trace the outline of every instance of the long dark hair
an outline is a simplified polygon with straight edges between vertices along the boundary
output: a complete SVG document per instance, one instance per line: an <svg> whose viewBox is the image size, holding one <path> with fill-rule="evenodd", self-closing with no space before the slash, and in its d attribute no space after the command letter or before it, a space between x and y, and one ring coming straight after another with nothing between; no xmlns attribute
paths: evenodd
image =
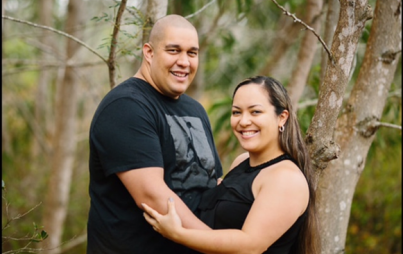
<svg viewBox="0 0 403 254"><path fill-rule="evenodd" d="M269 102L275 107L276 114L279 115L285 110L289 111L289 116L284 126L285 128L279 137L279 141L281 149L292 157L303 173L308 183L310 195L307 214L302 227L299 233L296 245L296 254L320 254L320 243L318 229L318 219L316 209L316 194L314 188L314 173L312 168L309 154L302 136L298 120L292 106L291 101L286 90L280 82L270 77L260 76L255 76L247 79L238 84L233 93L233 97L241 86L252 84L257 84L262 86L268 93Z"/></svg>

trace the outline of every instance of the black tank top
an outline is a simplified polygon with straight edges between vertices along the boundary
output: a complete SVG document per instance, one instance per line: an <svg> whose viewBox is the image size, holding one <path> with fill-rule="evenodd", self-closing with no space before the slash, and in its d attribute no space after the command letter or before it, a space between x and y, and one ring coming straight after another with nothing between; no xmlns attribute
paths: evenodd
<svg viewBox="0 0 403 254"><path fill-rule="evenodd" d="M201 202L198 207L198 211L200 219L213 229L241 229L254 200L252 189L252 184L255 178L262 169L279 162L283 160L292 160L291 156L284 154L276 158L260 165L253 167L249 166L249 158L244 161L230 171L220 185L217 186L204 192ZM289 254L294 253L293 248L298 234L307 213L307 209L286 232L263 253L268 254Z"/></svg>

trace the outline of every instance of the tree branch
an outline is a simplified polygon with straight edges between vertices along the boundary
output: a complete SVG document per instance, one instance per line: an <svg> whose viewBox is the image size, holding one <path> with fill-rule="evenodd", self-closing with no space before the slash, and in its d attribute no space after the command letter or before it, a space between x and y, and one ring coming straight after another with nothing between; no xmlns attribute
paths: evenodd
<svg viewBox="0 0 403 254"><path fill-rule="evenodd" d="M49 30L58 34L66 37L73 40L81 45L86 48L93 53L103 60L104 62L108 64L107 60L104 58L97 52L88 45L82 41L77 38L66 33L50 27L37 24L31 22L18 19L3 15L2 18L5 19L29 25L37 28L41 28L47 30Z"/></svg>
<svg viewBox="0 0 403 254"><path fill-rule="evenodd" d="M122 0L119 7L117 15L115 21L112 37L109 57L107 62L109 69L110 88L114 88L116 86L116 82L115 78L116 72L115 63L116 55L116 51L118 40L118 35L120 28L120 24L122 16L126 6L127 0Z"/></svg>
<svg viewBox="0 0 403 254"><path fill-rule="evenodd" d="M217 1L215 0L213 0L211 1L205 5L200 9L194 13L189 15L184 18L189 19L199 14L200 13L210 5L215 2Z"/></svg>
<svg viewBox="0 0 403 254"><path fill-rule="evenodd" d="M283 12L286 15L293 18L295 23L296 22L297 22L301 24L313 33L319 40L325 49L328 55L330 60L331 60L332 64L335 64L335 61L333 56L328 47L321 37L317 34L315 30L304 22L296 17L294 14L292 14L289 12L283 7L276 2L276 0L272 0Z"/></svg>
<svg viewBox="0 0 403 254"><path fill-rule="evenodd" d="M376 126L379 127L388 127L390 128L402 130L402 126L397 125L388 123L380 122L376 122Z"/></svg>
<svg viewBox="0 0 403 254"><path fill-rule="evenodd" d="M64 245L61 246L60 254L65 253L75 247L86 242L87 240L87 235L86 233L80 236L76 237L75 237L69 241Z"/></svg>

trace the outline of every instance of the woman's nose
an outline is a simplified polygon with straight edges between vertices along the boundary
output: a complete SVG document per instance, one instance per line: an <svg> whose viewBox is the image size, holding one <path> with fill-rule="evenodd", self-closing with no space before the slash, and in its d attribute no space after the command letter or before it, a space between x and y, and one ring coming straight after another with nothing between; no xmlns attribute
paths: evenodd
<svg viewBox="0 0 403 254"><path fill-rule="evenodd" d="M239 122L241 126L246 126L251 124L251 122L250 118L246 115L245 114L241 116L240 122Z"/></svg>

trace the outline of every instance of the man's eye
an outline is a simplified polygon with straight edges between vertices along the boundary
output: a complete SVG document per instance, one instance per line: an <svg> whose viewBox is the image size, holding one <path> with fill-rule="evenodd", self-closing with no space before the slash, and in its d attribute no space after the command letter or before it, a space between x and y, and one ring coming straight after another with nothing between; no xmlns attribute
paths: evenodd
<svg viewBox="0 0 403 254"><path fill-rule="evenodd" d="M177 53L180 51L177 49L168 49L167 51L170 53Z"/></svg>
<svg viewBox="0 0 403 254"><path fill-rule="evenodd" d="M198 52L189 52L188 54L192 56L197 56L198 54Z"/></svg>

